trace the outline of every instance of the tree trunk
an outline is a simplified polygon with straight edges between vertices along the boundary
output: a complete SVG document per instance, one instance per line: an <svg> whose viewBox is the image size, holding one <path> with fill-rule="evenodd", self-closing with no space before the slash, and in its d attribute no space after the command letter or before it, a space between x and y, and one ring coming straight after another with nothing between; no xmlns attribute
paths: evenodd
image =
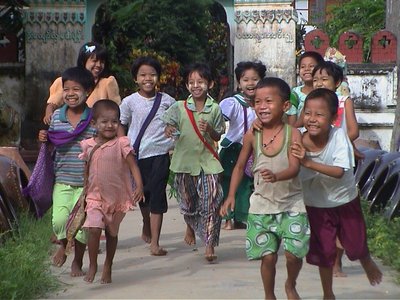
<svg viewBox="0 0 400 300"><path fill-rule="evenodd" d="M396 35L397 39L397 66L398 70L397 79L398 79L397 86L397 102L393 127L391 142L391 151L399 151L400 133L400 108L399 101L400 91L399 87L400 79L399 75L400 55L400 24L398 15L400 11L400 0L386 0L386 29L390 31Z"/></svg>

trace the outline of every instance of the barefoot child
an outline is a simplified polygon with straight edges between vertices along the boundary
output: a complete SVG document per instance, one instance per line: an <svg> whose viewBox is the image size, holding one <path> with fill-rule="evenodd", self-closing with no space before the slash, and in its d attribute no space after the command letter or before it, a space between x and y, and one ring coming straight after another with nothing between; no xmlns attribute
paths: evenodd
<svg viewBox="0 0 400 300"><path fill-rule="evenodd" d="M205 244L205 259L211 262L216 259L214 247L218 245L221 222L221 218L218 213L223 197L222 187L220 183L220 174L223 170L217 155L214 142L218 141L225 130L225 124L218 104L208 95L208 91L213 87L213 82L211 72L208 66L204 64L195 64L189 69L186 79L186 86L191 94L186 101L179 101L170 107L162 117L167 125L165 132L166 136L171 138L179 132L172 158L170 168L175 174L175 180L174 184L177 191L177 196L180 208L187 225L185 240L188 245L195 244L195 231Z"/></svg>
<svg viewBox="0 0 400 300"><path fill-rule="evenodd" d="M101 279L101 283L111 283L111 271L114 255L117 247L119 227L127 211L131 210L135 204L143 199L143 186L141 176L132 151L128 136L117 137L120 115L119 106L113 101L104 99L96 102L93 107L93 125L96 129L96 137L80 142L83 152L79 157L87 162L90 155L87 186L86 203L85 209L87 216L83 228L87 228L89 233L88 248L90 262L89 270L84 279L87 283L93 282L97 269L97 257L101 232L105 228L106 242L106 256ZM131 174L134 180L136 188L132 192Z"/></svg>
<svg viewBox="0 0 400 300"><path fill-rule="evenodd" d="M288 299L300 299L296 289L296 281L302 266L302 259L308 251L309 233L309 227L304 205L299 176L300 161L292 155L289 150L290 145L300 141L301 137L299 130L281 121L283 115L289 107L290 87L281 79L272 77L263 79L257 83L254 101L255 112L262 125L261 131L248 131L244 137L243 146L232 174L229 193L221 209L220 214L224 215L235 206L235 194L244 172L245 165L250 154L254 152L253 172L254 176L254 191L250 198L250 205L247 226L246 251L249 260L261 259L261 273L265 294L265 299L277 299L274 292L276 267L279 247L282 241L285 251L287 271L288 277L285 284L285 289Z"/></svg>
<svg viewBox="0 0 400 300"><path fill-rule="evenodd" d="M55 182L53 189L53 197L52 220L53 230L60 242L60 246L53 258L53 264L59 268L65 263L66 259L65 249L67 244L66 233L66 223L70 213L78 199L82 191L83 185L84 163L78 157L80 150L79 142L85 139L92 137L95 131L90 125L91 117L91 111L86 104L87 95L89 95L95 84L93 76L88 70L79 67L75 67L66 70L62 75L63 95L64 105L53 113L48 131L42 129L39 133L39 141L44 142L48 140L55 146L55 158L54 162ZM71 276L83 276L82 266L82 262L87 240L87 234L83 231L79 231L75 238L74 243L75 254L71 267Z"/></svg>
<svg viewBox="0 0 400 300"><path fill-rule="evenodd" d="M170 160L169 151L173 146L173 141L165 137L164 132L165 125L161 119L161 117L164 113L176 100L165 93L156 92L156 87L159 81L161 74L161 64L156 60L150 57L139 57L133 62L131 70L132 77L138 86L139 90L123 99L123 101L120 107L121 113L120 121L123 126L120 127L121 135L127 132L128 136L135 151L138 165L143 180L145 200L139 203L143 219L142 238L145 242L150 244L150 255L162 256L167 254L167 250L163 249L159 244L160 235L163 221L163 215L167 212L168 206L166 193L166 189L169 173L169 168ZM149 125L146 128L145 123Z"/></svg>
<svg viewBox="0 0 400 300"><path fill-rule="evenodd" d="M255 118L255 114L251 104L251 99L254 95L255 87L259 80L265 77L266 67L260 62L243 61L237 64L235 71L238 86L240 93L222 100L219 105L220 105L224 119L229 122L229 128L225 137L222 141L220 155L221 163L224 169L222 180L224 195L228 195L230 180L233 168L239 155L243 140L244 135L250 127ZM245 228L249 205L249 200L252 190L252 178L244 175L235 197L235 211L228 215L226 218L224 229Z"/></svg>
<svg viewBox="0 0 400 300"><path fill-rule="evenodd" d="M304 200L309 218L311 230L310 249L307 255L307 262L318 266L324 295L324 299L335 299L332 286L333 268L336 255L336 236L340 240L350 260L359 260L366 273L371 285L379 284L382 279L382 274L375 263L371 258L367 247L366 230L357 189L353 175L354 159L353 148L348 137L342 128L332 127L338 112L338 99L335 92L324 88L313 90L306 98L304 109L304 119L305 131L302 138L302 143L292 145L292 152L295 157L299 158L302 166L300 175L303 185Z"/></svg>

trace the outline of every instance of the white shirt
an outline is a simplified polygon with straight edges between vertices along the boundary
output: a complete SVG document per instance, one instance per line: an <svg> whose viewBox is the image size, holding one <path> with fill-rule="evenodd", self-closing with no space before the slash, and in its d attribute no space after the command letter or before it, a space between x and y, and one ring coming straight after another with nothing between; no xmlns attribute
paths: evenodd
<svg viewBox="0 0 400 300"><path fill-rule="evenodd" d="M244 128L244 111L243 107L238 100L233 97L229 97L222 100L219 104L222 111L224 117L229 123L229 128L225 136L228 139L232 142L235 142L243 144ZM254 110L250 107L246 107L247 117L247 129L249 129L256 117Z"/></svg>
<svg viewBox="0 0 400 300"><path fill-rule="evenodd" d="M164 113L176 100L167 94L163 93L160 105L157 112L145 131L140 144L139 151L139 159L141 159L166 154L173 146L173 139L167 138L164 133L165 125L161 118ZM151 98L145 98L137 92L124 98L120 107L121 114L120 119L122 125L128 125L128 136L132 145L133 145L140 130L154 103L155 97Z"/></svg>
<svg viewBox="0 0 400 300"><path fill-rule="evenodd" d="M347 203L353 200L357 197L358 193L353 172L354 165L355 167L353 148L347 135L342 128L337 128L333 127L330 132L328 143L324 149L319 152L307 152L306 155L313 161L328 165L340 167L344 169L344 175L340 178L336 178L322 174L307 168L301 167L300 176L303 187L304 202L307 206L326 208L339 206Z"/></svg>

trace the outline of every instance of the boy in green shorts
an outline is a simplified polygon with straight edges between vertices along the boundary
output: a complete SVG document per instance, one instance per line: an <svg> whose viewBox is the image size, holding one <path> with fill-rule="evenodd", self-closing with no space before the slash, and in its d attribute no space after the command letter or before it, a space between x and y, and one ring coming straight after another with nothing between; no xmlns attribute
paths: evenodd
<svg viewBox="0 0 400 300"><path fill-rule="evenodd" d="M220 211L223 216L234 209L236 191L243 175L246 163L252 151L254 155L253 173L254 177L254 191L250 198L250 205L247 225L246 252L249 260L261 259L261 275L264 287L266 299L277 299L274 292L276 265L279 247L282 241L285 252L287 271L288 277L285 284L285 289L288 299L300 299L296 289L296 281L302 266L302 258L307 254L310 234L308 221L304 205L300 181L298 177L301 162L290 153L290 145L301 142L301 135L298 129L282 122L282 116L290 108L290 87L282 79L270 77L262 79L257 85L254 100L254 108L260 124L260 130L248 131L244 137L243 146L231 177L229 193Z"/></svg>

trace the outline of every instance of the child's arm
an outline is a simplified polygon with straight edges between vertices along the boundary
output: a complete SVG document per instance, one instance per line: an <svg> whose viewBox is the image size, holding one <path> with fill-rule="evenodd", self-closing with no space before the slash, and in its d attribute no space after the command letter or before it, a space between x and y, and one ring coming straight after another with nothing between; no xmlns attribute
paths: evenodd
<svg viewBox="0 0 400 300"><path fill-rule="evenodd" d="M297 119L297 115L295 114L293 115L287 115L287 123L292 126L295 126Z"/></svg>
<svg viewBox="0 0 400 300"><path fill-rule="evenodd" d="M136 188L133 193L133 198L134 204L143 200L144 199L143 188L143 183L139 168L132 153L132 152L127 155L126 160L127 162L132 175L135 182Z"/></svg>
<svg viewBox="0 0 400 300"><path fill-rule="evenodd" d="M302 143L301 142L297 142L291 146L291 153L300 160L301 165L305 167L318 172L334 178L340 178L342 177L344 173L344 169L340 167L328 165L316 162L306 157L306 150Z"/></svg>
<svg viewBox="0 0 400 300"><path fill-rule="evenodd" d="M243 141L243 146L241 150L235 166L232 172L229 189L228 195L220 209L220 215L223 216L228 215L229 211L234 209L235 205L235 195L238 187L242 179L244 171L247 161L251 154L253 149L253 144L254 136L252 132L248 131L245 135Z"/></svg>
<svg viewBox="0 0 400 300"><path fill-rule="evenodd" d="M217 142L220 140L221 134L222 133L218 133L206 120L202 119L200 119L199 122L199 130L202 132L207 132L213 140Z"/></svg>
<svg viewBox="0 0 400 300"><path fill-rule="evenodd" d="M56 105L52 103L48 103L45 110L45 115L43 119L44 124L48 125L50 124L52 115L57 108L57 106Z"/></svg>
<svg viewBox="0 0 400 300"><path fill-rule="evenodd" d="M297 119L294 126L295 127L297 128L305 126L304 125L303 121L304 115L304 108L301 112L300 116Z"/></svg>
<svg viewBox="0 0 400 300"><path fill-rule="evenodd" d="M260 173L264 181L268 182L272 182L288 180L298 175L300 168L300 163L299 158L293 155L290 146L288 149L288 155L289 167L277 173L274 173L267 169L261 171ZM291 145L295 144L300 143L301 139L301 134L297 128L291 128L292 134Z"/></svg>
<svg viewBox="0 0 400 300"><path fill-rule="evenodd" d="M350 141L353 141L359 137L359 130L357 120L355 114L354 106L353 101L349 98L348 97L345 101L345 113L347 134L348 134Z"/></svg>

